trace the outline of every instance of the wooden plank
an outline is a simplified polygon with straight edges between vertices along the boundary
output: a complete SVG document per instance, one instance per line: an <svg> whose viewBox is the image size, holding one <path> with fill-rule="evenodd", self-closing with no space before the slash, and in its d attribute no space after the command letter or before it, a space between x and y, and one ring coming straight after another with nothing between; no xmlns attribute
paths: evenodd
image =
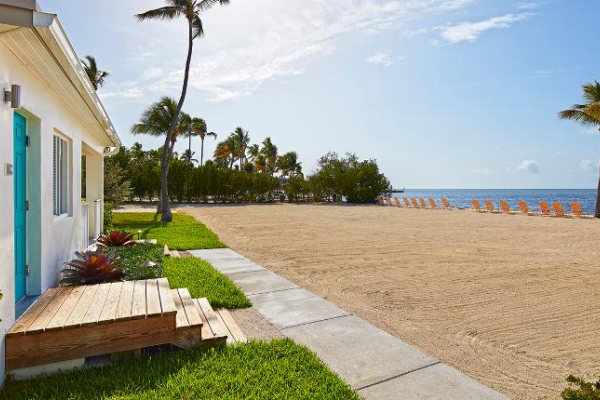
<svg viewBox="0 0 600 400"><path fill-rule="evenodd" d="M99 318L97 323L103 323L112 321L116 318L116 314L119 300L121 292L123 288L123 282L116 282L110 284L110 288L109 290Z"/></svg>
<svg viewBox="0 0 600 400"><path fill-rule="evenodd" d="M134 286L133 301L131 315L132 318L146 318L146 280L134 281Z"/></svg>
<svg viewBox="0 0 600 400"><path fill-rule="evenodd" d="M189 326L198 326L202 325L202 321L200 317L199 312L195 306L192 298L187 288L179 289L179 294L184 307L188 322Z"/></svg>
<svg viewBox="0 0 600 400"><path fill-rule="evenodd" d="M226 344L231 345L235 344L236 342L235 338L233 336L229 330L222 317L218 311L214 313L221 324L222 324L223 328L227 334L226 343Z"/></svg>
<svg viewBox="0 0 600 400"><path fill-rule="evenodd" d="M20 319L16 321L15 325L9 330L8 335L15 334L24 334L31 325L51 302L55 295L59 292L60 288L50 288L44 293Z"/></svg>
<svg viewBox="0 0 600 400"><path fill-rule="evenodd" d="M175 305L173 301L173 297L171 291L168 281L165 277L158 279L158 283L161 305L163 315L164 314L171 313L175 313L176 311Z"/></svg>
<svg viewBox="0 0 600 400"><path fill-rule="evenodd" d="M69 317L65 325L70 327L73 326L79 326L81 323L91 305L97 291L100 285L91 285L86 287L79 301Z"/></svg>
<svg viewBox="0 0 600 400"><path fill-rule="evenodd" d="M133 350L151 346L173 343L175 335L175 315L166 315L140 320L127 320L91 326L87 326L66 330L56 330L30 335L14 335L6 338L6 368L10 370L74 359L99 355Z"/></svg>
<svg viewBox="0 0 600 400"><path fill-rule="evenodd" d="M248 341L231 314L227 309L223 309L218 311L218 313L221 317L224 323L228 330L234 338L236 342L245 343Z"/></svg>
<svg viewBox="0 0 600 400"><path fill-rule="evenodd" d="M215 337L224 337L227 335L226 331L219 320L206 298L202 298L197 300L207 321Z"/></svg>
<svg viewBox="0 0 600 400"><path fill-rule="evenodd" d="M161 313L160 297L158 289L158 284L157 280L153 279L154 280L148 280L146 284L147 298L147 313L148 317L155 315L160 315Z"/></svg>
<svg viewBox="0 0 600 400"><path fill-rule="evenodd" d="M203 324L201 328L201 338L203 342L209 342L214 340L215 339L213 331L212 331L204 314L202 311L200 306L197 300L194 302L196 306Z"/></svg>
<svg viewBox="0 0 600 400"><path fill-rule="evenodd" d="M76 307L87 286L75 286L69 295L65 300L58 311L46 326L45 330L60 329L64 328L68 319L73 311Z"/></svg>
<svg viewBox="0 0 600 400"><path fill-rule="evenodd" d="M135 284L132 280L127 282L123 282L123 288L122 288L115 316L115 320L130 319L132 314L133 300L134 290Z"/></svg>
<svg viewBox="0 0 600 400"><path fill-rule="evenodd" d="M97 290L85 315L81 322L81 325L97 324L99 320L110 289L112 285L109 283L99 285Z"/></svg>
<svg viewBox="0 0 600 400"><path fill-rule="evenodd" d="M173 300L177 311L176 316L176 328L179 329L185 328L189 326L183 303L180 297L178 289L173 289L172 292Z"/></svg>
<svg viewBox="0 0 600 400"><path fill-rule="evenodd" d="M73 287L63 287L65 288L60 288L58 292L50 302L47 307L43 310L29 328L26 334L38 332L42 332L48 323L54 316L73 289Z"/></svg>

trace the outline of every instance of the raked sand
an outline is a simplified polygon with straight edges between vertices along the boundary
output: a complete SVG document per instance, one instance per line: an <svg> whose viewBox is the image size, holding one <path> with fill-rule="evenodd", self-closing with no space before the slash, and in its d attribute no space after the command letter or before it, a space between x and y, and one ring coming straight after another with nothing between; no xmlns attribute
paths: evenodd
<svg viewBox="0 0 600 400"><path fill-rule="evenodd" d="M515 399L558 399L568 373L589 376L600 372L600 221L590 220L481 214L470 211L420 210L372 206L291 205L201 206L183 208L211 228L234 250L314 292L491 387Z"/></svg>

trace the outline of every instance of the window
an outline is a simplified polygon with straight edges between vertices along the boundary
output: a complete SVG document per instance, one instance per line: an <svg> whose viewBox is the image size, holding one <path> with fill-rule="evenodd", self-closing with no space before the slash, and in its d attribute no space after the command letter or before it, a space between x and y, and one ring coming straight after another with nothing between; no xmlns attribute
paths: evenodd
<svg viewBox="0 0 600 400"><path fill-rule="evenodd" d="M53 212L55 216L67 215L69 211L69 156L69 150L67 141L56 135L54 135L53 140L53 201L54 205Z"/></svg>

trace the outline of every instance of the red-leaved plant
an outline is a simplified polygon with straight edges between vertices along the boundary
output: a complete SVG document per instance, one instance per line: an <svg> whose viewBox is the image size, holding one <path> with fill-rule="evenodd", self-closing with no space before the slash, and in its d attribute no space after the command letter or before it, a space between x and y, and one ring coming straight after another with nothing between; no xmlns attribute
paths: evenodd
<svg viewBox="0 0 600 400"><path fill-rule="evenodd" d="M135 245L136 243L132 234L126 231L121 231L115 230L100 236L97 241L99 245L106 247L130 247Z"/></svg>
<svg viewBox="0 0 600 400"><path fill-rule="evenodd" d="M62 269L63 277L60 282L63 285L90 285L116 281L120 280L124 277L124 273L120 266L121 260L115 256L115 252L105 253L101 250L96 251L76 252L77 259L72 260L66 264L68 268Z"/></svg>

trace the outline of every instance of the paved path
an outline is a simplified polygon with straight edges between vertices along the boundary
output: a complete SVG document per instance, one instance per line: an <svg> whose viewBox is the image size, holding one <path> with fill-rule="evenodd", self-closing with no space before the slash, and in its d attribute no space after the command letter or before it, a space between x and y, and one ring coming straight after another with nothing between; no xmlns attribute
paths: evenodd
<svg viewBox="0 0 600 400"><path fill-rule="evenodd" d="M444 364L342 309L249 260L229 249L189 251L195 256L206 260L244 290L260 314L278 328L286 336L314 351L323 361L366 400L377 399L393 400L397 399L426 400L442 399L479 400L500 400L506 397L488 388L449 366Z"/></svg>

